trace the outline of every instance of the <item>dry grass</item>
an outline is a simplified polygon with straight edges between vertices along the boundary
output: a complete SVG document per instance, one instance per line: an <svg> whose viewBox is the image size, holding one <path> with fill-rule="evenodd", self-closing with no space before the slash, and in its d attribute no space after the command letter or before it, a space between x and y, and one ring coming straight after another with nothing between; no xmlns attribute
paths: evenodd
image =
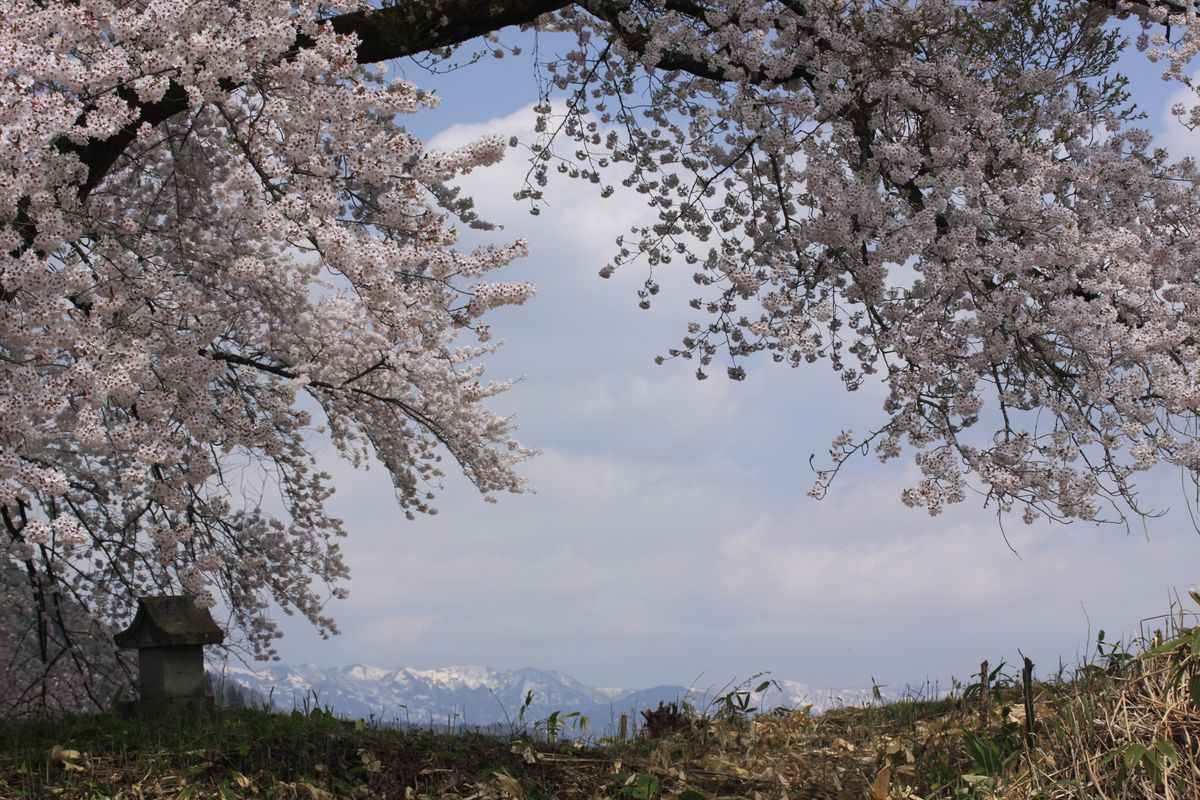
<svg viewBox="0 0 1200 800"><path fill-rule="evenodd" d="M910 702L884 707L839 710L817 718L801 711L752 718L696 719L670 735L592 747L485 736L372 730L320 714L290 716L248 711L224 713L212 722L134 723L109 715L75 720L65 727L12 725L0 756L0 797L124 798L299 797L315 799L339 797L458 798L462 800L562 798L684 798L863 798L877 787L894 797L915 796L896 788L925 780L923 757L945 746L954 747L956 724L967 712L946 710L954 704Z"/></svg>
<svg viewBox="0 0 1200 800"><path fill-rule="evenodd" d="M713 800L717 798L899 800L1051 800L1069 798L1195 800L1200 798L1200 629L1175 622L1167 638L1114 646L1101 642L1097 658L1070 677L1030 685L1035 724L1028 738L1023 683L1014 676L993 675L984 693L979 685L959 687L954 697L838 709L816 717L804 709L752 717L732 712L712 718L673 715L654 738L644 735L628 743L594 742L585 746L520 738L375 729L320 713L284 715L250 711L224 712L214 720L133 722L111 715L32 723L0 722L0 798L306 798L380 798L484 800L605 800Z"/></svg>
<svg viewBox="0 0 1200 800"><path fill-rule="evenodd" d="M1181 627L1164 643L1159 637L1139 643L1135 657L1110 658L1108 665L1084 667L1075 680L1050 695L1049 707L1035 748L1026 755L1003 796L1015 800L1082 797L1121 800L1148 798L1190 800L1200 797L1200 628ZM1109 655L1125 655L1118 647Z"/></svg>

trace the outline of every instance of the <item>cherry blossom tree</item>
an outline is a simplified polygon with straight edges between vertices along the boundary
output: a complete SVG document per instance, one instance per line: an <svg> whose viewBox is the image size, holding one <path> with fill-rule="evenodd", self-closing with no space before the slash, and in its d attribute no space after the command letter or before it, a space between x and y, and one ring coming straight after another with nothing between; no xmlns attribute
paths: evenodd
<svg viewBox="0 0 1200 800"><path fill-rule="evenodd" d="M483 403L509 384L483 381L479 359L490 350L486 311L529 298L530 285L490 281L487 275L525 251L521 241L458 252L450 217L477 222L447 181L500 158L506 145L493 137L452 152L426 152L398 122L430 101L418 88L357 62L354 39L320 22L325 6L268 3L14 3L3 8L2 178L4 264L0 274L0 518L4 524L3 677L9 711L105 704L125 678L111 649L112 625L128 619L139 595L186 592L208 607L219 598L257 656L269 658L276 631L269 604L305 615L323 633L337 632L324 603L343 594L342 522L326 513L330 477L314 468L311 437L323 436L356 466L376 458L391 474L399 504L410 515L427 512L446 452L484 493L523 489L513 467L530 453L512 438L512 426ZM137 115L179 99L186 107L151 124ZM275 486L277 515L262 495Z"/></svg>
<svg viewBox="0 0 1200 800"><path fill-rule="evenodd" d="M0 158L0 519L3 531L0 713L102 705L127 678L110 640L141 594L183 591L224 610L258 657L273 655L272 602L335 633L325 602L344 593L341 522L328 514L329 478L314 467L313 442L325 438L356 466L377 459L390 473L404 511L428 514L446 453L485 494L523 489L514 466L531 454L484 401L509 384L483 381L481 360L492 348L485 312L529 298L533 287L489 278L523 252L525 243L501 241L467 252L455 248L455 226L487 227L453 185L456 176L500 159L506 145L493 137L449 153L428 152L402 126L432 98L377 65L408 55L438 66L504 45L497 32L518 24L574 42L564 56L545 62L529 183L516 193L535 213L554 169L614 195L617 183L645 195L655 220L618 241L602 273L644 269L643 307L660 291L654 276L676 264L695 273L697 317L671 356L740 380L756 355L793 366L825 360L853 391L872 379L887 387L881 426L863 436L839 433L812 492L819 496L851 454L872 449L884 461L911 450L923 476L903 498L934 513L976 491L1000 510L1091 520L1140 512L1133 477L1162 460L1200 474L1195 422L1200 294L1196 272L1196 165L1153 146L1114 67L1126 43L1112 16L1137 12L1145 33L1135 44L1185 86L1196 45L1190 8L1179 4L842 0L399 0L374 9L302 2L0 0ZM1177 108L1182 125L1200 125L1200 109Z"/></svg>

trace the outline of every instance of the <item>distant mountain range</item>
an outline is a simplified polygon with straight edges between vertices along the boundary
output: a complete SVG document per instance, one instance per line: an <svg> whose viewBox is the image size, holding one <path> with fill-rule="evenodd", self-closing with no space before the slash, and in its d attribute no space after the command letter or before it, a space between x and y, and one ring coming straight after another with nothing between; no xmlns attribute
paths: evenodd
<svg viewBox="0 0 1200 800"><path fill-rule="evenodd" d="M474 665L425 670L408 668L386 669L363 665L327 668L310 665L270 665L255 671L240 665L208 665L218 682L237 684L250 697L267 697L277 709L316 707L344 716L383 722L456 729L528 727L558 711L561 716L576 711L589 718L592 732L601 735L614 730L621 713L628 713L633 725L641 722L639 711L656 708L660 702L687 702L702 713L733 687L690 687L667 685L635 690L589 687L563 673L529 668L507 672ZM814 713L840 705L860 705L873 701L872 688L815 688L797 681L775 679L761 694L753 693L749 704L763 711L778 707L795 708L811 705ZM533 695L519 723L522 708L529 694ZM880 690L884 699L895 698L886 690Z"/></svg>

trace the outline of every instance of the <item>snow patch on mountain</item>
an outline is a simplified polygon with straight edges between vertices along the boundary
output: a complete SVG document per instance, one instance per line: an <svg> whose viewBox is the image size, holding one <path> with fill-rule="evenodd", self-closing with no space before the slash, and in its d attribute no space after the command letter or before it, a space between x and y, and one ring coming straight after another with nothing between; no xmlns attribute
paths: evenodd
<svg viewBox="0 0 1200 800"><path fill-rule="evenodd" d="M602 735L613 728L623 712L637 724L640 711L656 708L660 702L687 702L699 712L718 709L718 695L730 692L730 686L704 688L669 685L633 690L611 687L588 687L565 673L531 668L507 671L472 665L427 669L401 668L389 669L362 664L339 667L276 664L256 670L241 664L209 664L217 680L231 681L262 696L269 696L274 707L281 709L320 707L348 717L453 728L532 725L557 711L564 715L576 711L590 720L592 732ZM750 705L761 710L810 707L814 714L839 705L861 705L873 701L872 688L816 688L799 681L776 679L761 693L752 693ZM883 699L895 699L889 692L882 691Z"/></svg>

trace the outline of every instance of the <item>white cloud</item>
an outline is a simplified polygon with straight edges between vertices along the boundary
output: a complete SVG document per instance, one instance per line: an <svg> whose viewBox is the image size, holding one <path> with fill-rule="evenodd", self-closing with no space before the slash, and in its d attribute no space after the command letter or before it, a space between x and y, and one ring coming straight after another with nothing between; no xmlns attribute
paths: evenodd
<svg viewBox="0 0 1200 800"><path fill-rule="evenodd" d="M1105 529L1010 528L1009 536L1025 560L1010 554L992 517L976 508L957 508L937 520L900 505L896 495L909 475L890 474L837 488L825 502L766 490L734 463L699 463L683 466L551 450L528 470L539 493L486 505L462 486L446 491L438 517L407 524L385 506L386 483L377 471L353 480L339 473L337 505L354 531L345 547L354 573L351 598L333 609L347 635L320 646L320 662L431 666L460 663L557 668L595 683L687 682L701 669L719 681L761 669L817 684L864 683L871 675L897 683L961 670L983 658L1013 657L1018 647L1042 664L1073 657L1087 633L1082 604L1097 626L1126 631L1163 604L1166 588L1191 579L1197 540L1167 528L1152 544Z"/></svg>

